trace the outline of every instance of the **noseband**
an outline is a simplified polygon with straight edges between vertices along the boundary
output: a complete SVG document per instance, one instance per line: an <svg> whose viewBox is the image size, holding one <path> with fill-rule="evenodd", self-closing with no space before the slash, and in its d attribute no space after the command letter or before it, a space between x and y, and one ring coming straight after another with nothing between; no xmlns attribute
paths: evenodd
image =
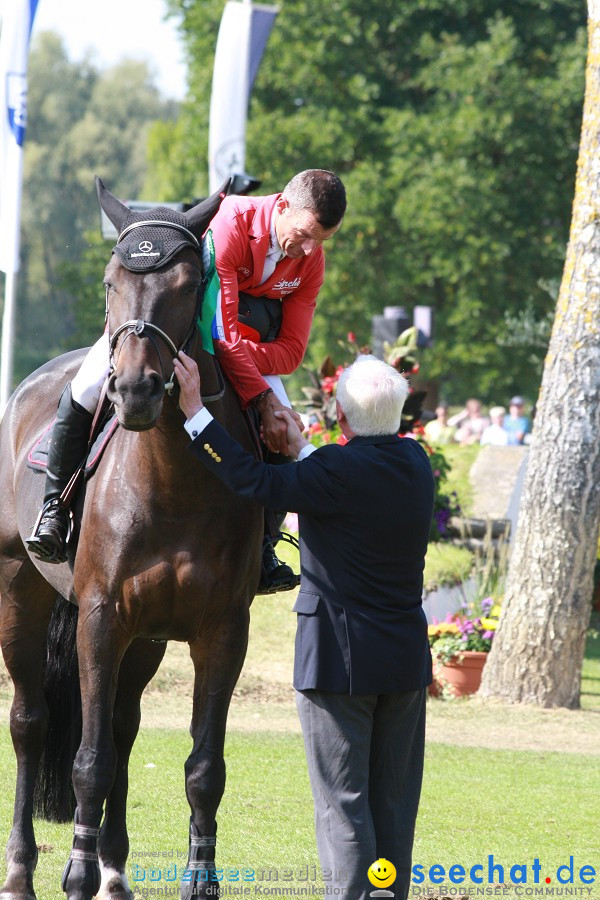
<svg viewBox="0 0 600 900"><path fill-rule="evenodd" d="M132 335L139 338L146 337L151 341L160 363L164 379L164 370L155 336L164 342L169 350L172 358L177 357L180 351L187 352L197 331L197 320L200 313L205 285L205 279L203 275L202 283L198 293L194 315L186 336L179 348L175 344L166 332L152 322L148 322L142 319L128 321L118 327L109 340L109 361L111 372L115 369L114 354L118 340L121 335L125 334L122 344ZM119 235L118 242L122 239L125 234L137 227L152 225L158 225L162 227L170 227L184 233L194 241L194 249L200 251L200 245L195 236L181 225L164 221L143 221L134 223ZM217 393L201 397L204 402L214 402L223 398L225 391L225 383L219 366L215 365L219 386ZM171 396L175 383L175 374L173 370L169 379L165 381L164 389ZM107 322L109 317L108 285L106 291L106 314Z"/></svg>

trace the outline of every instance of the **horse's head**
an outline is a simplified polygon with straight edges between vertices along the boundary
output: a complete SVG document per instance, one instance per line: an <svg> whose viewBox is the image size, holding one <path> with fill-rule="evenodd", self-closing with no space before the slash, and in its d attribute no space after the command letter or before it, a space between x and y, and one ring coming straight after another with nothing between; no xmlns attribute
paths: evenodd
<svg viewBox="0 0 600 900"><path fill-rule="evenodd" d="M173 371L172 360L178 350L188 348L196 333L196 324L204 289L201 244L202 236L219 205L227 186L186 213L160 207L141 213L134 213L107 190L98 177L96 183L100 205L117 230L119 238L105 272L106 296L112 372L109 378L108 397L114 405L120 424L127 429L140 431L154 427L161 412L166 383Z"/></svg>

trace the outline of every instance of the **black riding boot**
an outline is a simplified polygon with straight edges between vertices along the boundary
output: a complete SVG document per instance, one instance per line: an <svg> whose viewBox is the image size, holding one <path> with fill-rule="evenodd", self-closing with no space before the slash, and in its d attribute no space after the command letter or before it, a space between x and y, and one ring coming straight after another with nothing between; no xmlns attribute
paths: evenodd
<svg viewBox="0 0 600 900"><path fill-rule="evenodd" d="M300 579L287 564L281 562L277 557L274 548L282 536L280 530L287 513L265 513L265 532L263 540L261 571L261 576L257 592L259 594L267 594L294 589L300 583Z"/></svg>
<svg viewBox="0 0 600 900"><path fill-rule="evenodd" d="M30 538L26 542L30 551L41 560L51 563L60 563L66 560L66 547L71 528L70 511L62 505L59 498L74 473L84 458L87 448L93 415L72 399L71 387L68 383L59 401L56 420L53 426L48 456L48 461L43 508L39 519Z"/></svg>

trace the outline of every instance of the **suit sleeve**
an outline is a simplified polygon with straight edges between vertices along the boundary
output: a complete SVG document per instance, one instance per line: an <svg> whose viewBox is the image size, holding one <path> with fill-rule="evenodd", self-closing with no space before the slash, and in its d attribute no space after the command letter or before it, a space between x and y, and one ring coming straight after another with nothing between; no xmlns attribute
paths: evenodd
<svg viewBox="0 0 600 900"><path fill-rule="evenodd" d="M214 419L190 445L190 449L198 459L234 493L255 500L267 508L280 509L314 515L339 515L341 503L346 495L345 472L343 464L339 456L343 449L337 445L320 448L301 462L278 465L270 465L258 460L244 450Z"/></svg>

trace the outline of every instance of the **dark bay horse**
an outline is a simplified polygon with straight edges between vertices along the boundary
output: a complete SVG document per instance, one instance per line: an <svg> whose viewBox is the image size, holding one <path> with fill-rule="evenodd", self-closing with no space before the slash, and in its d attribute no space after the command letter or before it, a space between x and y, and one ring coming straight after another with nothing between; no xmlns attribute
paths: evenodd
<svg viewBox="0 0 600 900"><path fill-rule="evenodd" d="M209 874L214 865L217 809L226 783L223 750L228 705L246 653L250 606L259 578L263 514L257 505L234 497L189 454L178 397L164 394L175 350L186 346L201 368L203 386L212 413L250 451L254 444L234 393L220 378L212 356L202 349L195 323L201 307L203 268L197 244L221 201L217 195L184 214L159 208L145 229L161 228L159 239L177 250L161 268L132 271L114 253L106 269L109 332L115 357L107 391L120 423L95 474L87 481L76 556L55 566L33 559L24 547L40 508L44 479L25 465L29 450L53 418L61 390L77 371L84 352L69 353L36 371L14 392L0 428L0 639L6 664L15 686L9 724L18 764L13 825L6 849L7 878L0 890L1 900L32 900L37 851L32 821L35 785L41 760L57 763L43 747L52 728L52 694L46 683L50 669L65 667L70 657L67 634L61 634L64 610L78 613L75 632L81 702L81 739L76 753L55 779L71 779L76 803L73 848L63 876L63 890L70 900L132 897L124 871L129 851L126 821L128 758L140 724L140 696L159 666L168 640L188 641L195 671L191 732L193 747L185 765L185 788L190 807L188 871L181 884L181 897L218 896ZM98 182L99 201L120 234L123 224L149 215L133 214ZM47 642L49 627L59 629L53 662ZM65 821L65 814L47 798L45 813ZM57 726L62 741L66 725Z"/></svg>

